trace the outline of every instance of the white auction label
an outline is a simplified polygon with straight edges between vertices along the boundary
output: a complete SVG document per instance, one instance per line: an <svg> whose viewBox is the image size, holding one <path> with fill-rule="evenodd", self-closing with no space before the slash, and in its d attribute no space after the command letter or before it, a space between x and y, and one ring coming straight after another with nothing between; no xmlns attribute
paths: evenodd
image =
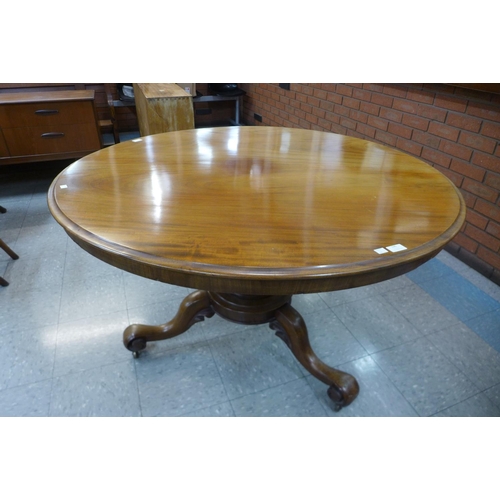
<svg viewBox="0 0 500 500"><path fill-rule="evenodd" d="M397 252L408 249L404 245L400 244L396 244L394 245L393 245L386 247L389 251L393 252Z"/></svg>

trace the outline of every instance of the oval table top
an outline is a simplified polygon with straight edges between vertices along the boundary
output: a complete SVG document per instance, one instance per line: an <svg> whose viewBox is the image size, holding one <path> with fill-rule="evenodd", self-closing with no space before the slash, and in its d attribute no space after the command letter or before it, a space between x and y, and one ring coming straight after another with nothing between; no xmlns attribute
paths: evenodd
<svg viewBox="0 0 500 500"><path fill-rule="evenodd" d="M440 172L418 159L395 149L361 139L311 130L259 126L194 129L147 136L100 150L73 163L57 176L49 189L48 202L52 214L74 241L91 254L117 267L145 277L192 288L247 294L292 294L350 288L388 279L413 269L439 252L459 231L465 219L465 204L457 188Z"/></svg>

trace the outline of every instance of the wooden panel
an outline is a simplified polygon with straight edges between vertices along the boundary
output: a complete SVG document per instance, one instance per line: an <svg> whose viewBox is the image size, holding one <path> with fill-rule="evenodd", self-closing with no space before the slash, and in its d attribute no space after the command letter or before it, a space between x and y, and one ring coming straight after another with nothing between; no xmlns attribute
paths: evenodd
<svg viewBox="0 0 500 500"><path fill-rule="evenodd" d="M6 157L10 156L10 154L6 143L1 129L0 130L0 157Z"/></svg>
<svg viewBox="0 0 500 500"><path fill-rule="evenodd" d="M6 94L0 94L0 104L7 104L48 102L55 101L94 100L94 91L80 90L82 91L63 91L41 92L10 93Z"/></svg>
<svg viewBox="0 0 500 500"><path fill-rule="evenodd" d="M11 128L3 129L3 134L8 145L11 156L23 156L54 153L71 152L75 152L100 149L100 142L95 123L90 123L82 124L78 123L73 125L47 126L24 128Z"/></svg>
<svg viewBox="0 0 500 500"><path fill-rule="evenodd" d="M101 148L101 139L94 104L94 90L55 90L46 89L29 92L3 92L7 89L0 89L0 123L4 144L10 156L2 156L0 164L18 163L22 161L28 162L62 158L77 158ZM82 87L84 84L74 84Z"/></svg>
<svg viewBox="0 0 500 500"><path fill-rule="evenodd" d="M85 90L88 84L74 83L0 83L0 94L24 92L41 92L67 90Z"/></svg>
<svg viewBox="0 0 500 500"><path fill-rule="evenodd" d="M188 94L176 84L134 84L134 92L140 132L142 136L172 131L190 129L194 128L194 117L192 97Z"/></svg>
<svg viewBox="0 0 500 500"><path fill-rule="evenodd" d="M190 95L184 89L180 88L177 84L173 83L139 83L134 85L138 85L141 92L145 97L147 99L180 98L185 97Z"/></svg>
<svg viewBox="0 0 500 500"><path fill-rule="evenodd" d="M451 85L460 87L485 92L500 93L500 83L452 83L448 85Z"/></svg>
<svg viewBox="0 0 500 500"><path fill-rule="evenodd" d="M73 102L46 102L42 100L35 104L9 104L4 106L0 106L0 126L4 128L24 127L28 127L50 125L50 126L76 123L93 123L95 120L95 116L91 101Z"/></svg>
<svg viewBox="0 0 500 500"><path fill-rule="evenodd" d="M107 99L104 85L108 85L114 99L118 99L117 84L115 83L106 84L102 83L18 83L6 84L0 83L0 97L10 93L29 92L51 92L65 90L93 90L95 94L95 105L99 120L111 119L111 114L107 103ZM138 125L135 108L133 102L130 106L119 108L116 113L119 131L138 131Z"/></svg>

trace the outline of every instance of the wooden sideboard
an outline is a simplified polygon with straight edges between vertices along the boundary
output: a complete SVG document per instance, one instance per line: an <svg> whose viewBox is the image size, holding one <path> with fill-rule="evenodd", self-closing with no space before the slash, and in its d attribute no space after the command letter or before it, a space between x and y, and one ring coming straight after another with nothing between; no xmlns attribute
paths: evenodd
<svg viewBox="0 0 500 500"><path fill-rule="evenodd" d="M48 160L80 158L101 148L101 138L95 106L93 90L66 90L60 91L25 92L0 94L0 165Z"/></svg>

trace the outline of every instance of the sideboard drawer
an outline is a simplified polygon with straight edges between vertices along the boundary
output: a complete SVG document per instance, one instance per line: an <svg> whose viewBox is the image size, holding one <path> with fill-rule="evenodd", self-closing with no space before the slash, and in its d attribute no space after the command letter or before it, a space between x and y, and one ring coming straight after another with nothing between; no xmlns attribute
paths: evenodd
<svg viewBox="0 0 500 500"><path fill-rule="evenodd" d="M25 92L0 94L0 165L28 162L78 158L97 150L102 147L98 118L96 112L93 90Z"/></svg>
<svg viewBox="0 0 500 500"><path fill-rule="evenodd" d="M20 156L44 154L57 153L63 151L70 151L74 152L96 150L100 148L100 142L95 130L95 123L84 123L80 124L53 126L46 126L19 128L11 128L3 129L3 134L8 145L11 156Z"/></svg>
<svg viewBox="0 0 500 500"><path fill-rule="evenodd" d="M38 126L71 124L76 122L85 123L89 123L95 120L92 102L88 101L80 102L45 102L30 104L11 104L0 107L0 127L5 128L28 127Z"/></svg>

